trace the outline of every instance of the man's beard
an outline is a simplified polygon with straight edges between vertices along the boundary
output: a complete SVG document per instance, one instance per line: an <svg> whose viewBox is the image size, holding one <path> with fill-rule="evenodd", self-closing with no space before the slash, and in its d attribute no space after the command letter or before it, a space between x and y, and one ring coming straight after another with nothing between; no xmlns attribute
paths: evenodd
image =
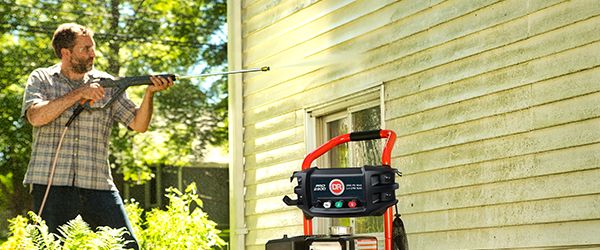
<svg viewBox="0 0 600 250"><path fill-rule="evenodd" d="M79 74L83 74L89 72L93 69L94 65L93 64L93 58L86 59L82 58L80 59L72 58L71 63L72 68L73 72Z"/></svg>

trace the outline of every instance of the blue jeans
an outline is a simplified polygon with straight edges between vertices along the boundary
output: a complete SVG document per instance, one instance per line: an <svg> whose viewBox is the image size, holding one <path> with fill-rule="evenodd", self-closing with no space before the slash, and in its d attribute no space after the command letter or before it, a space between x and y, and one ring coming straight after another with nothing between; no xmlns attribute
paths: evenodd
<svg viewBox="0 0 600 250"><path fill-rule="evenodd" d="M85 222L89 224L92 230L96 230L100 226L108 226L112 228L126 228L128 232L123 235L124 240L134 241L125 246L130 249L139 249L139 247L123 203L118 191L93 190L67 186L51 186L41 217L46 223L50 232L59 235L58 227L64 224L80 215ZM32 192L34 209L35 213L38 214L47 186L34 184Z"/></svg>

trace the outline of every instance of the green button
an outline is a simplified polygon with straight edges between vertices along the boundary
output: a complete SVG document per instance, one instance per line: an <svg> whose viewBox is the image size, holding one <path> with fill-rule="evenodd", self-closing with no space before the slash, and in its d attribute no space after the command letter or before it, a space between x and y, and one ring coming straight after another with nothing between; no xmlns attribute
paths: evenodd
<svg viewBox="0 0 600 250"><path fill-rule="evenodd" d="M343 201L338 201L335 203L335 207L340 208L343 206Z"/></svg>

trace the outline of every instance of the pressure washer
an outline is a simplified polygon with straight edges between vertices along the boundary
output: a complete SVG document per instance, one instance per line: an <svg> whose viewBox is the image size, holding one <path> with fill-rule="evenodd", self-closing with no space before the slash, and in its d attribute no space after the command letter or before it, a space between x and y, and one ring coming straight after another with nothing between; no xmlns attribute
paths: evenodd
<svg viewBox="0 0 600 250"><path fill-rule="evenodd" d="M351 227L336 226L330 227L329 234L313 234L312 218L317 217L334 218L351 217L384 216L384 236L385 250L408 250L408 244L406 234L403 223L398 212L394 215L391 207L398 203L394 191L399 188L399 184L395 182L395 177L400 174L397 169L391 167L391 152L396 139L396 133L390 130L374 130L349 133L338 136L330 140L306 156L302 164L302 170L293 173L291 180L296 179L298 184L294 189L297 199L293 199L286 195L282 201L289 206L296 206L304 212L304 235L289 237L285 233L282 238L268 241L265 248L269 250L378 250L378 240L376 236L354 235ZM313 161L336 146L346 142L378 139L387 138L382 154L382 164L378 166L366 165L362 167L338 168L326 168L310 167Z"/></svg>

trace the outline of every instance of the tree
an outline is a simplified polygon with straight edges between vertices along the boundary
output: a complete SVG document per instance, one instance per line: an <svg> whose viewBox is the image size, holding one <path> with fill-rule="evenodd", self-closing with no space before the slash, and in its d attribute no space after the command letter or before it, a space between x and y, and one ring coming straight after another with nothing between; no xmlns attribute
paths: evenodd
<svg viewBox="0 0 600 250"><path fill-rule="evenodd" d="M0 189L9 204L25 204L26 191L21 184L29 159L31 136L31 127L20 119L22 96L28 75L36 68L47 67L59 62L50 45L54 30L62 23L75 22L92 28L99 56L96 61L96 68L116 76L132 76L165 73L180 75L190 74L193 68L200 68L201 73L224 69L226 64L226 40L222 29L226 22L226 6L224 0L205 0L193 1L171 0L128 0L74 1L0 0L0 28L1 34L0 85L1 127L0 143ZM167 91L157 94L155 104L157 109L151 129L153 133L137 135L122 128L113 128L110 160L115 168L124 173L126 179L138 181L150 178L148 166L156 164L184 164L198 159L206 145L224 145L226 140L226 78L214 79L210 88L201 88L202 79L181 81ZM144 87L133 87L127 90L131 98L140 100ZM10 207L17 214L21 214L24 208ZM133 145L141 141L143 145Z"/></svg>
<svg viewBox="0 0 600 250"><path fill-rule="evenodd" d="M0 207L0 209L10 209L14 215L20 214L31 205L28 198L28 191L22 183L31 152L31 126L20 119L22 99L24 87L28 74L40 65L51 61L51 55L46 55L41 48L45 48L40 43L41 34L35 34L25 43L20 45L3 25L0 41L2 56L0 60L0 81L0 127L2 131L0 135L0 189L2 196L7 202L0 203L8 207ZM2 15L2 24L6 19L6 15ZM0 10L4 7L0 4Z"/></svg>

